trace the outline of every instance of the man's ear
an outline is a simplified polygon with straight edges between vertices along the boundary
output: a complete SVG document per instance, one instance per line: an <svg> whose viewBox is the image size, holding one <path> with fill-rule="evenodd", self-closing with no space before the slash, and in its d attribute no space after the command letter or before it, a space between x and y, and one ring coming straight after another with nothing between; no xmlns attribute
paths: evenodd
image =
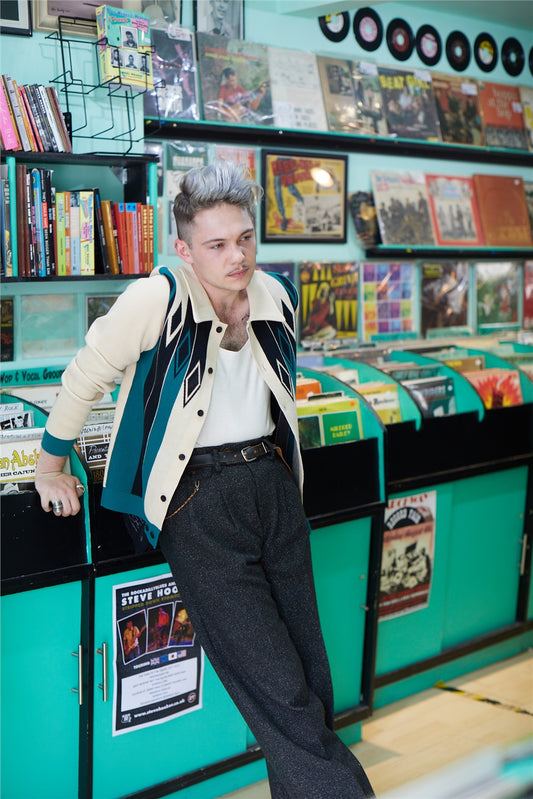
<svg viewBox="0 0 533 799"><path fill-rule="evenodd" d="M191 264L193 260L188 244L182 239L177 238L175 241L174 246L177 254L181 259L187 263Z"/></svg>

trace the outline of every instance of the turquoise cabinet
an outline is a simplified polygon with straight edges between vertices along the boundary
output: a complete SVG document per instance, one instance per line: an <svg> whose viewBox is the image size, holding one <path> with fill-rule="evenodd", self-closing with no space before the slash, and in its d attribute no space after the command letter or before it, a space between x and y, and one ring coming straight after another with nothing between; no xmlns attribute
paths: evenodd
<svg viewBox="0 0 533 799"><path fill-rule="evenodd" d="M78 775L80 732L80 698L84 703L88 698L79 694L79 680L81 631L81 582L73 582L2 596L1 603L2 697L1 710L1 795L3 799L71 799L78 796Z"/></svg>
<svg viewBox="0 0 533 799"><path fill-rule="evenodd" d="M94 692L93 765L93 799L116 799L155 785L246 751L247 743L247 726L205 657L203 661L203 707L194 711L161 723L113 736L113 704L115 681L113 664L114 642L113 614L114 586L168 574L169 570L165 563L139 569L97 577L95 589L94 636L95 687ZM104 666L107 674L107 702L103 694ZM197 795L207 798L211 789L206 787L206 792ZM107 662L102 661L107 648Z"/></svg>

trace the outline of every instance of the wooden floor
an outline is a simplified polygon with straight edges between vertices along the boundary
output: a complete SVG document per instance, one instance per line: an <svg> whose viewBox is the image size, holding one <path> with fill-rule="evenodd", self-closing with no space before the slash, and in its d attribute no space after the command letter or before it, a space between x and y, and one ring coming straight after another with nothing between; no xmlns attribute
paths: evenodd
<svg viewBox="0 0 533 799"><path fill-rule="evenodd" d="M478 753L490 754L524 739L533 738L533 652L525 653L474 672L377 710L362 726L362 740L351 748L365 768L378 797L393 791L395 797L407 799L415 795L412 783L442 769L453 772L457 763L466 758L478 757ZM268 783L264 781L225 795L223 799L270 799ZM404 791L398 790L403 786L412 786ZM429 779L438 781L438 775ZM429 794L424 799L433 799Z"/></svg>

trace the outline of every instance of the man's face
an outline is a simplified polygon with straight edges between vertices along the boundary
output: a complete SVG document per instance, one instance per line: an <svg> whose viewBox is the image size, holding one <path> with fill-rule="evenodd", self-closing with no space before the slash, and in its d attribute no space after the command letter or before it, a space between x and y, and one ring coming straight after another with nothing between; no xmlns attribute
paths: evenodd
<svg viewBox="0 0 533 799"><path fill-rule="evenodd" d="M228 9L229 0L214 0L213 5L213 15L215 19L220 20L225 18Z"/></svg>
<svg viewBox="0 0 533 799"><path fill-rule="evenodd" d="M198 212L191 227L190 244L180 239L176 240L176 251L180 258L191 265L196 275L211 299L218 300L228 299L233 294L246 289L252 277L256 262L256 238L252 219L244 209L224 203Z"/></svg>

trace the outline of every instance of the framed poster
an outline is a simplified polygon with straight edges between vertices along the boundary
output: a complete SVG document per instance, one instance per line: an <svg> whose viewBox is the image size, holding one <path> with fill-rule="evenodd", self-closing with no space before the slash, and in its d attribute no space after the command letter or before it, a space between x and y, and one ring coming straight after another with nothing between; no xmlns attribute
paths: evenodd
<svg viewBox="0 0 533 799"><path fill-rule="evenodd" d="M193 19L194 27L197 32L219 35L240 39L244 39L244 0L193 0Z"/></svg>
<svg viewBox="0 0 533 799"><path fill-rule="evenodd" d="M13 34L27 36L32 36L32 20L31 15L30 0L11 0L11 2L4 2L0 3L0 34Z"/></svg>
<svg viewBox="0 0 533 799"><path fill-rule="evenodd" d="M346 239L346 200L347 156L331 156L323 154L297 154L293 152L270 151L262 150L262 179L264 191L261 236L262 242L315 242L344 243Z"/></svg>

